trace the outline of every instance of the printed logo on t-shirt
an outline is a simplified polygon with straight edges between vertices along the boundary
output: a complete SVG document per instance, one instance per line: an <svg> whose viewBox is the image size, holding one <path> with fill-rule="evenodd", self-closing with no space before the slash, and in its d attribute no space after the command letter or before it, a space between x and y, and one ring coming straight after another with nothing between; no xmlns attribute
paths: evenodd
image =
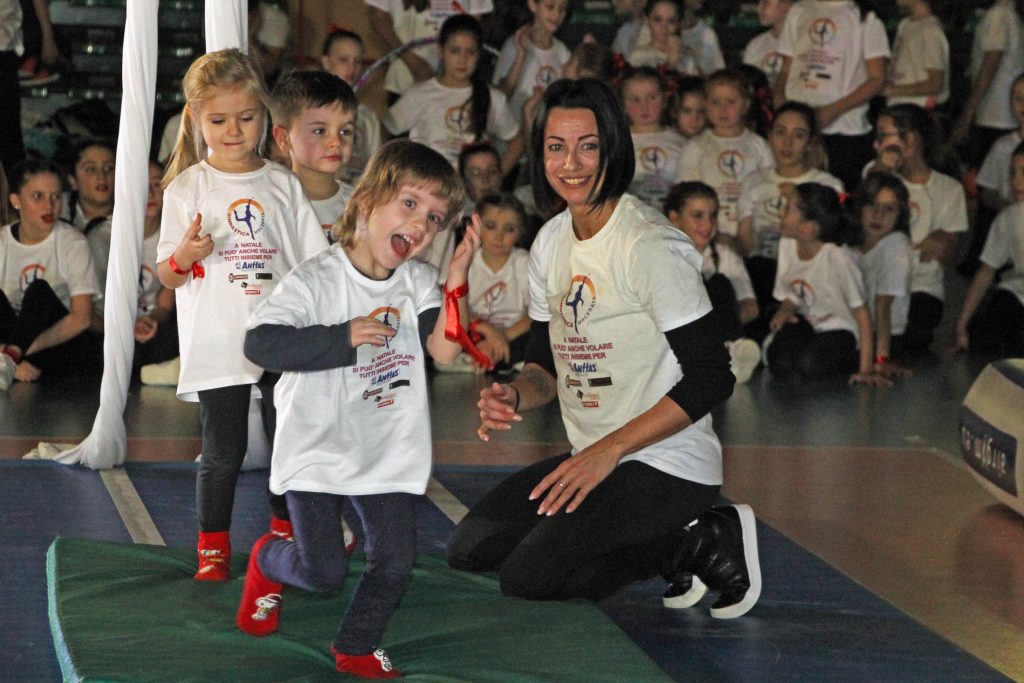
<svg viewBox="0 0 1024 683"><path fill-rule="evenodd" d="M786 199L781 194L773 197L770 197L764 201L764 208L766 213L773 218L780 218L786 206Z"/></svg>
<svg viewBox="0 0 1024 683"><path fill-rule="evenodd" d="M781 70L783 60L783 56L779 53L774 51L766 54L762 59L762 70L770 76L777 75Z"/></svg>
<svg viewBox="0 0 1024 683"><path fill-rule="evenodd" d="M390 305L383 307L378 307L369 314L369 317L376 319L395 330L397 332L401 326L400 313L398 309ZM390 338L385 338L385 346L390 348Z"/></svg>
<svg viewBox="0 0 1024 683"><path fill-rule="evenodd" d="M650 171L656 173L664 167L668 156L664 150L658 146L650 146L641 149L640 154L641 165L644 170Z"/></svg>
<svg viewBox="0 0 1024 683"><path fill-rule="evenodd" d="M804 311L810 310L814 303L815 299L815 294L813 286L803 279L795 279L789 283L790 290L796 297L799 302L799 308Z"/></svg>
<svg viewBox="0 0 1024 683"><path fill-rule="evenodd" d="M812 21L808 27L808 33L813 43L820 48L830 44L837 34L837 28L835 22L830 18L826 17L822 17Z"/></svg>
<svg viewBox="0 0 1024 683"><path fill-rule="evenodd" d="M560 302L560 314L566 325L579 333L579 326L587 320L597 302L595 285L587 275L575 275L571 281L567 295Z"/></svg>
<svg viewBox="0 0 1024 683"><path fill-rule="evenodd" d="M256 235L263 231L266 217L265 211L261 204L252 198L235 200L227 209L227 222L232 231L241 236L256 240Z"/></svg>
<svg viewBox="0 0 1024 683"><path fill-rule="evenodd" d="M549 85L560 78L560 72L553 67L548 65L549 66L541 66L538 70L536 76L536 85L541 87L542 89L546 89Z"/></svg>
<svg viewBox="0 0 1024 683"><path fill-rule="evenodd" d="M745 158L740 150L730 149L721 151L718 158L718 168L720 173L724 176L731 179L736 180L742 177L745 165Z"/></svg>
<svg viewBox="0 0 1024 683"><path fill-rule="evenodd" d="M501 281L493 284L485 291L482 298L485 307L488 312L493 312L505 297L508 289L507 282Z"/></svg>
<svg viewBox="0 0 1024 683"><path fill-rule="evenodd" d="M34 282L38 280L45 280L46 268L44 265L37 263L29 264L22 268L19 278L19 287L22 292L26 291L29 286Z"/></svg>
<svg viewBox="0 0 1024 683"><path fill-rule="evenodd" d="M471 125L468 105L464 104L451 107L446 111L445 118L445 125L450 131L458 134L462 134L468 131L469 126Z"/></svg>

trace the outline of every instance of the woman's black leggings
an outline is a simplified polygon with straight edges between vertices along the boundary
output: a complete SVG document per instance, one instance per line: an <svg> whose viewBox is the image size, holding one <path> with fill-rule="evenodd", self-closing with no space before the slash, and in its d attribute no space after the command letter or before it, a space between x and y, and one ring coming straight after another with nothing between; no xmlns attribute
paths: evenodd
<svg viewBox="0 0 1024 683"><path fill-rule="evenodd" d="M641 462L629 461L620 465L592 491L576 511L545 516L536 514L541 500L528 500L532 489L570 455L566 454L531 465L505 479L470 510L452 533L446 550L451 567L471 571L500 571L500 586L503 594L530 599L564 599L580 597L598 601L632 582L673 572L673 559L686 526L714 504L720 486L700 484L669 475Z"/></svg>

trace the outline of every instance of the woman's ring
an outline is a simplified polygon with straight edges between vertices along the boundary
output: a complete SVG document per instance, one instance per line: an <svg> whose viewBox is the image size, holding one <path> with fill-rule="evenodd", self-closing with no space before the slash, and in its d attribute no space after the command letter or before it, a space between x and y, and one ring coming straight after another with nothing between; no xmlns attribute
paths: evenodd
<svg viewBox="0 0 1024 683"><path fill-rule="evenodd" d="M559 487L564 488L568 485L564 482L559 482Z"/></svg>

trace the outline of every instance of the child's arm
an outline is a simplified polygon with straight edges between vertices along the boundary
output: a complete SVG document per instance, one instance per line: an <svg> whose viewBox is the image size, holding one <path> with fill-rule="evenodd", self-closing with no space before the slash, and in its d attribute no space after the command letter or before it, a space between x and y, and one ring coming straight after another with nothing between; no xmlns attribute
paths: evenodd
<svg viewBox="0 0 1024 683"><path fill-rule="evenodd" d="M387 52L403 45L403 41L395 33L392 19L389 13L376 7L366 7L369 11L368 19L371 28L384 45ZM415 82L426 81L434 75L432 67L413 50L407 49L401 53L400 58L409 69Z"/></svg>
<svg viewBox="0 0 1024 683"><path fill-rule="evenodd" d="M979 268L973 278L965 295L964 301L955 328L955 350L960 351L969 351L969 341L968 324L975 313L984 296L994 279L996 270L982 261Z"/></svg>
<svg viewBox="0 0 1024 683"><path fill-rule="evenodd" d="M797 322L796 312L797 306L791 299L784 299L781 303L777 311L770 320L769 325L770 331L775 332L782 328L785 324Z"/></svg>
<svg viewBox="0 0 1024 683"><path fill-rule="evenodd" d="M519 81L525 61L529 39L530 24L526 24L518 29L512 37L513 45L515 49L515 57L508 72L499 84L499 88L509 97L514 92Z"/></svg>
<svg viewBox="0 0 1024 683"><path fill-rule="evenodd" d="M197 213L192 223L185 233L180 244L170 258L159 263L157 267L159 279L164 286L171 289L177 289L187 282L191 274L190 270L193 264L201 260L213 252L214 244L212 238L209 234L200 237L202 215ZM177 271L172 268L170 262L172 257L177 267Z"/></svg>
<svg viewBox="0 0 1024 683"><path fill-rule="evenodd" d="M479 214L474 213L463 240L456 249L449 264L448 278L445 284L445 296L466 284L469 266L473 256L480 243L479 233L481 224ZM438 363L449 364L462 352L460 342L447 339L445 332L447 324L447 306L442 306L434 329L427 339L427 351ZM469 316L466 296L457 299L459 322L464 328Z"/></svg>
<svg viewBox="0 0 1024 683"><path fill-rule="evenodd" d="M870 313L866 305L861 305L851 309L858 327L860 343L858 372L849 377L849 384L865 384L875 386L891 386L892 381L875 372L873 355L874 347Z"/></svg>
<svg viewBox="0 0 1024 683"><path fill-rule="evenodd" d="M887 97L928 96L938 96L943 91L946 70L926 69L927 79L913 83L901 84L888 83L883 90L883 95Z"/></svg>
<svg viewBox="0 0 1024 683"><path fill-rule="evenodd" d="M921 242L913 247L920 252L919 257L922 263L937 261L944 269L953 266L958 249L959 241L959 234L941 229L937 229L928 234Z"/></svg>
<svg viewBox="0 0 1024 683"><path fill-rule="evenodd" d="M526 130L521 128L519 132L509 141L503 154L500 161L500 166L503 176L508 174L517 165L522 154L525 148L525 140Z"/></svg>
<svg viewBox="0 0 1024 683"><path fill-rule="evenodd" d="M1004 56L1004 52L1000 50L992 50L982 52L980 65L967 100L961 109L961 113L951 133L951 143L958 144L965 139L971 127L978 106L988 90L998 70Z"/></svg>
<svg viewBox="0 0 1024 683"><path fill-rule="evenodd" d="M744 325L756 319L759 314L759 307L756 298L746 298L737 302L738 304L738 315L740 323Z"/></svg>
<svg viewBox="0 0 1024 683"><path fill-rule="evenodd" d="M817 111L818 122L821 129L825 129L843 114L848 111L868 102L882 91L886 81L885 67L887 62L884 56L864 60L867 72L866 80L849 94L830 104L820 107Z"/></svg>
<svg viewBox="0 0 1024 683"><path fill-rule="evenodd" d="M735 247L739 255L745 257L750 255L756 249L756 242L753 227L753 216L747 216L738 222Z"/></svg>

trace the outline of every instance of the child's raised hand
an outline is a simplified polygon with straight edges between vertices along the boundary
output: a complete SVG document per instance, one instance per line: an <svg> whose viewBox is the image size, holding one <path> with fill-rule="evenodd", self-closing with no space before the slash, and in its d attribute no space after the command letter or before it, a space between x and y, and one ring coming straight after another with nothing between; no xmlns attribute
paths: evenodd
<svg viewBox="0 0 1024 683"><path fill-rule="evenodd" d="M197 213L192 223L186 231L174 254L175 261L180 268L187 268L211 254L214 247L212 237L208 234L201 236L199 234L202 227L202 214Z"/></svg>
<svg viewBox="0 0 1024 683"><path fill-rule="evenodd" d="M474 212L468 225L463 240L457 245L450 263L447 283L450 290L462 285L467 279L468 271L473 255L481 244L480 233L482 225L480 215Z"/></svg>
<svg viewBox="0 0 1024 683"><path fill-rule="evenodd" d="M150 341L156 334L158 328L158 324L153 318L148 315L141 315L136 321L134 329L134 338L136 342L143 343Z"/></svg>
<svg viewBox="0 0 1024 683"><path fill-rule="evenodd" d="M377 319L370 317L356 317L349 321L349 328L350 340L352 348L356 348L361 345L366 344L377 347L385 345L389 339L398 333L395 329Z"/></svg>
<svg viewBox="0 0 1024 683"><path fill-rule="evenodd" d="M769 327L770 331L775 332L782 328L786 324L795 323L799 321L795 315L784 310L780 310L772 317L769 323Z"/></svg>

